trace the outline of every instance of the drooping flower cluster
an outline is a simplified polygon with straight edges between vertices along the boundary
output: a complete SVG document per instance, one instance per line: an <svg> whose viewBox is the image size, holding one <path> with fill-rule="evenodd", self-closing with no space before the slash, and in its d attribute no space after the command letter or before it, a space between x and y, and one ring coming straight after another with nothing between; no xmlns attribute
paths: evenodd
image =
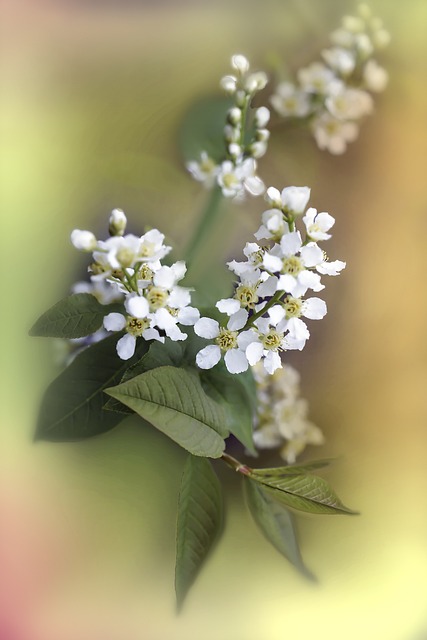
<svg viewBox="0 0 427 640"><path fill-rule="evenodd" d="M326 313L326 303L317 297L305 297L308 291L320 292L324 287L320 279L322 275L338 275L346 264L338 260L330 262L317 242L331 238L329 232L335 221L328 213L309 208L302 219L305 229L304 241L295 224L296 218L304 213L310 196L310 189L306 187L289 187L280 192L271 186L267 191L266 198L271 207L262 214L262 224L255 234L256 239L264 244L247 243L244 250L246 260L241 262L232 261L227 264L238 278L233 297L218 301L215 307L229 319L221 323L211 318L203 317L194 324L196 334L214 342L200 350L195 360L200 368L208 369L216 365L223 356L228 372L239 373L262 361L267 372L271 374L282 366L281 353L286 350L303 349L310 334L303 318L316 320L323 318Z"/></svg>
<svg viewBox="0 0 427 640"><path fill-rule="evenodd" d="M257 159L266 154L269 132L266 128L270 117L270 111L263 106L256 109L253 114L249 114L250 104L255 94L265 88L268 79L264 72L249 73L250 66L248 60L242 55L234 55L230 61L235 74L222 77L221 86L226 93L234 98L234 104L227 114L227 122L224 129L225 155L222 162L217 163L203 150L200 160L188 162L187 167L194 179L203 183L208 188L218 185L225 197L242 200L247 192L257 197L265 192L264 182L257 176ZM248 128L251 123L253 128L248 141ZM249 115L253 116L249 123Z"/></svg>
<svg viewBox="0 0 427 640"><path fill-rule="evenodd" d="M97 240L92 232L75 229L71 235L72 243L77 249L93 253L93 261L89 268L91 283L91 293L102 295L104 301L122 300L124 305L124 313L113 312L105 315L103 325L107 331L125 331L125 335L118 340L117 347L118 356L126 361L134 354L137 338L164 342L166 336L173 340L185 340L188 335L180 330L179 325L191 326L198 320L200 315L198 310L190 306L191 296L190 289L178 285L186 273L185 263L180 261L168 266L162 265L161 261L170 251L172 247L164 245L164 235L156 229L151 229L141 236L125 233L127 221L124 213L117 209L112 212L109 222L110 237L105 241Z"/></svg>
<svg viewBox="0 0 427 640"><path fill-rule="evenodd" d="M296 83L280 82L271 98L271 104L278 114L286 118L307 119L319 148L328 150L331 154L341 154L346 150L347 144L357 138L359 129L358 122L373 111L373 98L371 93L384 91L388 81L388 74L373 57L375 51L384 48L389 43L390 37L379 18L373 16L369 7L363 4L358 7L358 16L344 16L341 27L331 34L332 47L324 50L322 54L323 61L313 63L309 66L298 71Z"/></svg>
<svg viewBox="0 0 427 640"><path fill-rule="evenodd" d="M258 449L271 449L280 447L280 455L289 464L293 464L296 460L297 456L301 454L307 445L321 445L325 441L322 432L318 427L308 420L308 402L300 396L300 375L292 366L286 364L272 375L268 375L262 366L256 365L253 369L257 391L257 412L253 437L255 445Z"/></svg>

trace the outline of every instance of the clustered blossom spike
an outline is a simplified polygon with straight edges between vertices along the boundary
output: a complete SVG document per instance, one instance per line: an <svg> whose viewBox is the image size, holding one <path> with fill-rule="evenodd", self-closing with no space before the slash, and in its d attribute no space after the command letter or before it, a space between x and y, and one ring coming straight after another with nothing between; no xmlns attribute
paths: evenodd
<svg viewBox="0 0 427 640"><path fill-rule="evenodd" d="M301 454L307 445L321 445L324 441L322 431L308 419L308 402L300 396L300 377L298 372L288 364L273 373L270 377L262 366L256 365L253 369L257 392L257 413L255 419L253 439L255 446L259 449L271 449L280 447L280 455L289 464L293 464L296 460L297 456Z"/></svg>
<svg viewBox="0 0 427 640"><path fill-rule="evenodd" d="M218 185L225 197L242 200L246 193L256 196L262 195L266 187L257 174L257 159L265 154L270 133L266 127L269 121L270 111L264 106L257 108L252 115L253 132L251 138L247 140L248 117L250 104L255 94L265 88L268 80L264 72L249 73L250 66L248 60L242 55L234 55L230 61L235 75L228 75L222 78L221 87L226 93L234 98L234 104L227 113L227 122L224 129L224 140L226 149L223 161L217 164L204 150L201 154L200 161L192 161L187 163L187 168L195 180L203 183L208 188Z"/></svg>
<svg viewBox="0 0 427 640"><path fill-rule="evenodd" d="M331 238L329 232L335 221L329 214L310 207L302 218L305 229L304 239L296 227L296 218L304 214L310 195L310 188L291 186L280 191L272 187L267 190L266 200L272 206L262 214L262 224L255 234L255 238L264 244L247 243L244 249L245 261L230 261L227 266L238 278L233 297L217 301L216 308L228 318L221 323L211 318L203 317L195 323L194 330L198 336L214 341L197 353L196 362L201 369L208 369L216 365L223 356L229 373L240 373L262 361L267 372L272 374L282 366L281 353L286 350L303 349L310 334L303 318L314 320L322 319L326 313L326 303L318 297L305 297L308 291L320 292L324 287L320 279L322 275L337 276L346 264L338 260L330 262L317 243Z"/></svg>
<svg viewBox="0 0 427 640"><path fill-rule="evenodd" d="M115 208L110 217L109 226L111 237L104 241L98 240L91 232L77 229L72 232L71 241L77 249L93 253L93 261L89 268L91 283L86 287L79 285L78 290L93 293L103 305L116 300L124 303L124 313L111 312L104 317L103 325L106 331L125 331L125 335L118 340L117 351L120 358L126 360L134 355L137 339L164 341L166 336L175 341L187 339L187 334L181 331L179 325L192 326L200 317L199 311L191 305L191 290L177 284L185 277L186 267L185 262L179 261L169 266L162 265L161 261L170 251L172 247L164 245L164 236L158 229L151 229L141 236L125 233L127 221L124 212Z"/></svg>
<svg viewBox="0 0 427 640"><path fill-rule="evenodd" d="M369 7L363 4L358 7L358 16L345 16L342 21L342 26L331 34L332 47L322 51L323 61L313 63L309 66L298 71L296 83L286 82L280 83L271 97L271 104L278 114L286 118L307 119L319 148L328 150L331 154L343 154L348 144L357 138L359 129L358 121L372 112L374 103L371 93L384 91L388 81L388 74L373 57L374 52L388 45L390 37L379 18L373 16Z"/></svg>

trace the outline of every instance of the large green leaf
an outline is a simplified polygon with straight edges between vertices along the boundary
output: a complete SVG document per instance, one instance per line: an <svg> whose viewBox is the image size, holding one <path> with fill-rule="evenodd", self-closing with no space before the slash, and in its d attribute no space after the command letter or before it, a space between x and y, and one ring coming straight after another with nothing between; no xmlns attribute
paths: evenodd
<svg viewBox="0 0 427 640"><path fill-rule="evenodd" d="M215 458L220 457L225 447L224 439L228 434L226 423L226 413L222 405L210 398L204 391L197 370L183 369L170 366L162 366L141 374L115 387L105 389L107 393L129 407L192 454Z"/></svg>
<svg viewBox="0 0 427 640"><path fill-rule="evenodd" d="M227 426L231 433L238 438L243 445L255 456L257 453L253 443L253 412L250 399L245 386L240 380L240 376L229 374L220 370L213 369L203 373L201 377L204 388L207 394L222 405L226 414L226 420Z"/></svg>
<svg viewBox="0 0 427 640"><path fill-rule="evenodd" d="M208 460L190 455L185 466L181 484L178 506L175 583L178 610L180 609L185 598L221 529L222 521L222 497L220 484Z"/></svg>
<svg viewBox="0 0 427 640"><path fill-rule="evenodd" d="M44 337L54 337L68 339L84 337L98 330L102 325L104 316L113 311L118 311L122 310L121 305L101 305L93 295L86 293L80 293L71 295L61 300L42 315L33 326L30 331L30 335Z"/></svg>
<svg viewBox="0 0 427 640"><path fill-rule="evenodd" d="M348 508L343 504L327 482L320 477L308 474L296 475L289 475L277 477L271 476L264 476L258 473L255 470L248 475L255 481L266 487L271 491L273 496L289 507L306 512L317 514L348 514L355 515L356 513Z"/></svg>
<svg viewBox="0 0 427 640"><path fill-rule="evenodd" d="M132 364L137 361L148 348L148 343L142 340L138 341L135 355L132 359L125 362L120 359L116 351L116 344L120 335L116 334L84 350L48 387L42 401L35 435L36 439L55 441L72 441L90 437L108 431L117 425L124 418L121 414L103 410L104 396L104 389L119 382L125 370Z"/></svg>
<svg viewBox="0 0 427 640"><path fill-rule="evenodd" d="M302 559L298 543L296 528L292 514L281 504L274 499L269 492L252 480L245 478L243 484L246 501L254 520L261 531L270 543L304 575L313 580L313 575L306 567Z"/></svg>

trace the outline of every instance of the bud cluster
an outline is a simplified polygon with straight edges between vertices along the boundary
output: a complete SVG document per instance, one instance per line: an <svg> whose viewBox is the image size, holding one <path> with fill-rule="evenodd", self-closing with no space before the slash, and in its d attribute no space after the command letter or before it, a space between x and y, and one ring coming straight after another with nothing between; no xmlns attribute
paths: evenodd
<svg viewBox="0 0 427 640"><path fill-rule="evenodd" d="M186 340L187 334L181 331L178 325L191 326L198 320L200 315L197 309L190 306L191 298L190 289L179 286L178 282L183 278L186 272L185 262L180 261L168 266L162 265L161 261L170 251L172 247L164 245L164 235L156 229L151 229L140 237L132 234L125 234L127 220L123 211L115 209L109 219L110 236L106 241L98 240L92 232L75 229L71 235L71 241L77 249L93 253L93 261L89 268L91 282L85 289L81 284L77 290L91 292L98 297L103 304L117 300L122 301L124 305L124 313L110 313L105 316L103 324L106 331L125 331L125 335L118 340L117 347L118 356L126 361L134 354L137 338L164 342L166 336L173 340Z"/></svg>
<svg viewBox="0 0 427 640"><path fill-rule="evenodd" d="M271 97L271 104L277 113L286 118L307 119L319 148L328 150L331 154L342 154L346 149L347 143L354 141L358 135L358 121L373 111L374 102L371 93L384 91L388 81L388 73L373 58L374 52L388 45L390 37L379 18L372 16L370 8L364 4L358 7L358 16L344 16L341 27L331 34L332 47L324 50L322 54L323 61L313 63L297 72L297 83L285 82L280 83Z"/></svg>
<svg viewBox="0 0 427 640"><path fill-rule="evenodd" d="M267 83L267 75L263 72L249 73L250 66L248 60L242 55L234 55L230 61L235 75L228 75L223 77L220 84L223 90L234 99L234 103L227 113L224 131L225 152L223 161L217 164L204 150L201 154L200 161L192 161L187 164L187 168L194 178L209 187L218 184L225 197L242 200L247 192L255 196L263 194L265 190L264 184L257 174L257 159L266 154L269 132L266 127L269 121L270 113L266 107L260 107L249 113L251 102L256 93L264 89ZM249 115L253 116L249 123ZM251 125L250 134L247 132Z"/></svg>

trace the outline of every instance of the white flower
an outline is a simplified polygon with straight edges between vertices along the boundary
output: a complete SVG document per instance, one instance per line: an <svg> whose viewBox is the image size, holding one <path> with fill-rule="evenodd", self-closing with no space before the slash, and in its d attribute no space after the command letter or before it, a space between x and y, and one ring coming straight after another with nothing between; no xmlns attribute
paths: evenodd
<svg viewBox="0 0 427 640"><path fill-rule="evenodd" d="M283 189L281 193L282 209L295 215L299 215L303 213L310 197L310 193L311 191L309 187L299 187L291 186Z"/></svg>
<svg viewBox="0 0 427 640"><path fill-rule="evenodd" d="M218 363L224 353L224 361L227 368L230 373L240 373L246 371L248 367L248 361L245 355L244 346L238 332L243 327L245 323L237 322L236 322L232 315L227 324L227 328L221 327L218 322L210 318L203 317L195 323L194 328L195 333L201 337L215 340L215 344L209 345L198 352L196 358L196 362L199 367L203 369L210 369ZM241 315L239 320L244 320Z"/></svg>
<svg viewBox="0 0 427 640"><path fill-rule="evenodd" d="M333 48L322 51L322 55L324 59L330 67L339 73L345 76L350 75L354 71L356 64L356 60L354 54L350 51L346 49L338 47Z"/></svg>
<svg viewBox="0 0 427 640"><path fill-rule="evenodd" d="M90 252L94 250L97 246L97 240L95 236L92 232L84 230L74 229L71 234L71 241L75 248L79 250Z"/></svg>
<svg viewBox="0 0 427 640"><path fill-rule="evenodd" d="M374 60L369 60L366 64L363 70L363 77L366 87L371 91L378 92L382 92L386 88L388 81L388 75L387 71L383 68Z"/></svg>
<svg viewBox="0 0 427 640"><path fill-rule="evenodd" d="M302 218L307 230L307 234L312 240L316 241L326 240L331 238L331 235L326 232L330 230L335 222L334 218L325 212L317 213L316 209L311 207L307 210L306 215Z"/></svg>
<svg viewBox="0 0 427 640"><path fill-rule="evenodd" d="M114 209L111 214L109 220L109 229L110 235L114 236L119 235L123 235L126 228L127 223L127 219L125 213L120 209Z"/></svg>
<svg viewBox="0 0 427 640"><path fill-rule="evenodd" d="M331 83L337 79L336 76L332 70L322 63L318 62L314 62L309 66L298 71L298 80L305 91L322 94L327 93L330 87Z"/></svg>
<svg viewBox="0 0 427 640"><path fill-rule="evenodd" d="M238 73L242 75L246 74L249 70L250 66L249 62L246 57L240 54L232 55L231 61L231 65Z"/></svg>
<svg viewBox="0 0 427 640"><path fill-rule="evenodd" d="M312 111L310 96L304 91L298 90L292 83L282 82L277 86L275 94L271 95L270 102L279 115L286 117L305 117Z"/></svg>
<svg viewBox="0 0 427 640"><path fill-rule="evenodd" d="M326 98L325 105L333 116L340 120L354 120L359 119L364 116L371 113L373 109L373 100L370 94L363 90L350 88L345 88L330 95Z"/></svg>
<svg viewBox="0 0 427 640"><path fill-rule="evenodd" d="M260 195L264 192L265 188L264 184L260 178L256 174L256 161L252 158L248 158L236 164L228 160L225 161L221 164L217 178L218 183L225 197L236 198L240 199L244 196L245 190L255 196Z"/></svg>
<svg viewBox="0 0 427 640"><path fill-rule="evenodd" d="M186 164L187 169L195 180L203 183L208 188L213 186L218 172L218 167L215 162L215 161L210 158L207 153L203 151L201 154L201 158L200 162L195 161L191 161Z"/></svg>
<svg viewBox="0 0 427 640"><path fill-rule="evenodd" d="M254 119L254 123L257 128L261 129L265 128L268 123L270 119L270 112L268 108L264 106L260 106L262 107L257 108L255 112Z"/></svg>
<svg viewBox="0 0 427 640"><path fill-rule="evenodd" d="M346 266L346 262L340 261L342 260L337 260L330 262L328 260L324 260L321 264L316 265L316 269L319 273L331 276L337 276Z"/></svg>
<svg viewBox="0 0 427 640"><path fill-rule="evenodd" d="M220 85L221 87L225 92L226 93L231 95L235 93L237 88L237 80L236 76L228 75L221 78Z"/></svg>
<svg viewBox="0 0 427 640"><path fill-rule="evenodd" d="M330 153L338 155L344 153L348 142L354 141L358 135L358 126L353 122L340 121L329 114L325 113L312 122L313 134L320 149L327 149Z"/></svg>
<svg viewBox="0 0 427 640"><path fill-rule="evenodd" d="M90 282L78 282L73 285L72 290L73 293L88 293L94 296L101 304L106 305L116 302L122 302L124 295L118 286L117 283L105 282L105 280L93 280Z"/></svg>

